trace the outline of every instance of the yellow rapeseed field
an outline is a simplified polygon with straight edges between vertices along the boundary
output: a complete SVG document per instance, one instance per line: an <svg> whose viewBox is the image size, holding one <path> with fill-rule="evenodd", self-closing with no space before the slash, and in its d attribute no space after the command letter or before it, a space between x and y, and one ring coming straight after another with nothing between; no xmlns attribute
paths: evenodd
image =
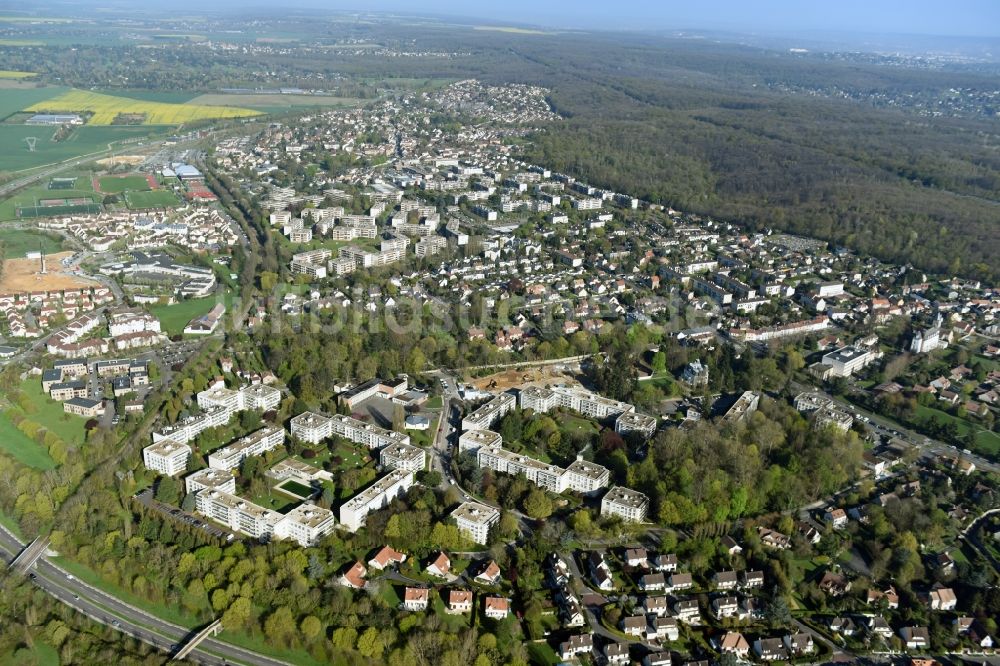
<svg viewBox="0 0 1000 666"><path fill-rule="evenodd" d="M0 70L0 79L21 79L30 77L36 74L32 72L6 70Z"/></svg>
<svg viewBox="0 0 1000 666"><path fill-rule="evenodd" d="M261 114L260 112L245 108L169 103L137 100L81 90L72 90L61 95L35 104L24 110L29 112L78 113L88 112L93 114L88 122L89 125L110 125L119 114L144 114L144 125L176 125L197 120L248 117Z"/></svg>

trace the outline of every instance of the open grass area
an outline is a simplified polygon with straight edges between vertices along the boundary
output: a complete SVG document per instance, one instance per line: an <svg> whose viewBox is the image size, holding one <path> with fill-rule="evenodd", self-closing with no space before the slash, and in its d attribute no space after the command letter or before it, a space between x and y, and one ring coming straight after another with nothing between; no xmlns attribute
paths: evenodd
<svg viewBox="0 0 1000 666"><path fill-rule="evenodd" d="M54 253L63 250L61 238L31 230L9 229L0 227L0 243L4 248L4 254L6 258L22 258L26 253L40 250L45 253Z"/></svg>
<svg viewBox="0 0 1000 666"><path fill-rule="evenodd" d="M527 644L527 650L532 664L536 664L540 666L554 666L562 662L551 646L546 641L535 641Z"/></svg>
<svg viewBox="0 0 1000 666"><path fill-rule="evenodd" d="M129 208L133 210L143 210L165 208L172 208L179 205L179 201L173 192L165 190L155 190L153 191L130 191L124 194L125 201Z"/></svg>
<svg viewBox="0 0 1000 666"><path fill-rule="evenodd" d="M985 429L980 425L967 420L958 418L939 410L919 404L914 412L919 420L929 418L939 423L955 423L959 436L965 437L971 428L976 432L975 443L975 451L992 458L1000 457L1000 434Z"/></svg>
<svg viewBox="0 0 1000 666"><path fill-rule="evenodd" d="M57 666L61 664L58 651L52 646L42 641L35 641L32 646L10 651L6 653L0 654L0 663L7 664L11 666Z"/></svg>
<svg viewBox="0 0 1000 666"><path fill-rule="evenodd" d="M313 495L314 489L309 486L300 483L294 480L290 479L276 485L275 488L297 497L302 500L306 500Z"/></svg>
<svg viewBox="0 0 1000 666"><path fill-rule="evenodd" d="M252 502L262 507L284 514L302 501L302 500L293 498L272 488L267 493L257 496L251 497Z"/></svg>
<svg viewBox="0 0 1000 666"><path fill-rule="evenodd" d="M203 298L185 300L170 305L150 307L150 311L153 316L160 320L163 331L169 335L179 335L190 321L209 312L215 305L217 301L215 295ZM231 296L227 293L225 298L228 311L231 306Z"/></svg>
<svg viewBox="0 0 1000 666"><path fill-rule="evenodd" d="M259 111L243 108L147 101L80 90L71 90L53 98L38 102L24 109L29 112L78 113L92 113L87 125L111 125L123 114L142 116L142 125L175 125L201 120L248 117L259 115Z"/></svg>
<svg viewBox="0 0 1000 666"><path fill-rule="evenodd" d="M151 189L148 181L146 177L142 175L127 175L125 176L104 176L99 179L100 190L104 193L113 194L117 194L129 191L147 191Z"/></svg>
<svg viewBox="0 0 1000 666"><path fill-rule="evenodd" d="M87 420L64 412L62 403L50 399L42 390L40 381L35 377L30 377L21 384L21 390L28 396L34 410L28 417L54 433L67 443L80 444L84 442L85 434L84 425Z"/></svg>
<svg viewBox="0 0 1000 666"><path fill-rule="evenodd" d="M0 124L0 171L18 171L56 163L109 150L109 145L118 146L120 142L148 138L155 132L156 128L137 126L87 126L74 128L70 134L61 141L52 141L58 128L43 126L32 126L17 124ZM35 149L31 152L25 138L36 137ZM8 91L3 89L2 100ZM0 108L7 103L0 100Z"/></svg>
<svg viewBox="0 0 1000 666"><path fill-rule="evenodd" d="M18 429L9 419L6 413L0 413L0 450L10 455L21 464L38 469L45 470L54 469L56 465L44 447L28 437Z"/></svg>

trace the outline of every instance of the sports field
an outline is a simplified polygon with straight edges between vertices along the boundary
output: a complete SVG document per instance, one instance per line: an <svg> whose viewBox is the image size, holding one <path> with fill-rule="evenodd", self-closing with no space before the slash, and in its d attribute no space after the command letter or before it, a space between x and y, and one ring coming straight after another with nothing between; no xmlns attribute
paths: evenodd
<svg viewBox="0 0 1000 666"><path fill-rule="evenodd" d="M119 194L128 191L147 191L152 189L146 176L140 175L128 175L124 176L106 176L99 178L99 185L101 193L112 194Z"/></svg>
<svg viewBox="0 0 1000 666"><path fill-rule="evenodd" d="M65 180L74 179L72 190L61 187L55 188L51 187L53 181L44 181L26 188L9 198L0 202L0 221L18 219L17 212L19 208L30 208L37 205L39 201L47 199L68 199L91 198L95 196L91 184L91 175L85 172L71 173L58 177Z"/></svg>
<svg viewBox="0 0 1000 666"><path fill-rule="evenodd" d="M129 208L135 210L140 210L160 208L170 208L178 206L178 199L172 192L164 190L156 190L150 191L129 191L124 194L125 201Z"/></svg>
<svg viewBox="0 0 1000 666"><path fill-rule="evenodd" d="M143 116L143 125L174 125L201 120L250 117L261 113L251 109L222 106L218 107L185 103L181 104L140 100L80 90L71 90L60 95L34 104L23 110L27 112L74 113L92 113L87 124L91 126L112 125L123 115Z"/></svg>

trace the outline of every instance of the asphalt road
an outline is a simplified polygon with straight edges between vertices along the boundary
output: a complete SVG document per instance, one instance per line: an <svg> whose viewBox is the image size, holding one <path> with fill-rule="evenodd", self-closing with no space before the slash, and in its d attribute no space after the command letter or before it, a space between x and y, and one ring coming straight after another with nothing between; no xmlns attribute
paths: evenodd
<svg viewBox="0 0 1000 666"><path fill-rule="evenodd" d="M197 633L197 629L191 629L172 624L118 599L73 577L43 557L39 560L31 571L33 583L59 601L84 614L93 620L140 640L169 654L176 650L176 646ZM253 666L287 666L287 663L258 654L210 637L189 655L188 660L211 666L222 666L228 664L245 664ZM25 545L4 528L0 528L0 554L7 565Z"/></svg>

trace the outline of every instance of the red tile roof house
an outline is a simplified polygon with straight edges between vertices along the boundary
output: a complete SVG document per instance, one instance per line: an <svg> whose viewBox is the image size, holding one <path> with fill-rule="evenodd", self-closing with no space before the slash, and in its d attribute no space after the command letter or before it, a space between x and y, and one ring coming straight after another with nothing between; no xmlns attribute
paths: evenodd
<svg viewBox="0 0 1000 666"><path fill-rule="evenodd" d="M427 573L442 578L446 578L449 574L451 566L450 559L444 552L441 552L426 568Z"/></svg>
<svg viewBox="0 0 1000 666"><path fill-rule="evenodd" d="M387 567L400 564L406 560L406 555L395 550L388 546L384 546L368 561L368 565L373 568L379 570L383 570Z"/></svg>
<svg viewBox="0 0 1000 666"><path fill-rule="evenodd" d="M339 583L344 586L356 589L363 589L366 584L365 577L367 573L366 567L358 560L339 578Z"/></svg>
<svg viewBox="0 0 1000 666"><path fill-rule="evenodd" d="M484 611L487 618L498 620L505 619L509 613L509 600L503 597L487 596L484 603L485 609Z"/></svg>
<svg viewBox="0 0 1000 666"><path fill-rule="evenodd" d="M472 608L473 596L472 592L467 590L451 590L449 591L447 612L454 614L471 612Z"/></svg>
<svg viewBox="0 0 1000 666"><path fill-rule="evenodd" d="M426 610L429 603L429 589L423 588L406 587L404 593L404 600L403 605L405 610L417 612Z"/></svg>
<svg viewBox="0 0 1000 666"><path fill-rule="evenodd" d="M481 583L489 585L496 585L501 579L501 570L495 561L491 560L489 562L475 578L475 581Z"/></svg>

